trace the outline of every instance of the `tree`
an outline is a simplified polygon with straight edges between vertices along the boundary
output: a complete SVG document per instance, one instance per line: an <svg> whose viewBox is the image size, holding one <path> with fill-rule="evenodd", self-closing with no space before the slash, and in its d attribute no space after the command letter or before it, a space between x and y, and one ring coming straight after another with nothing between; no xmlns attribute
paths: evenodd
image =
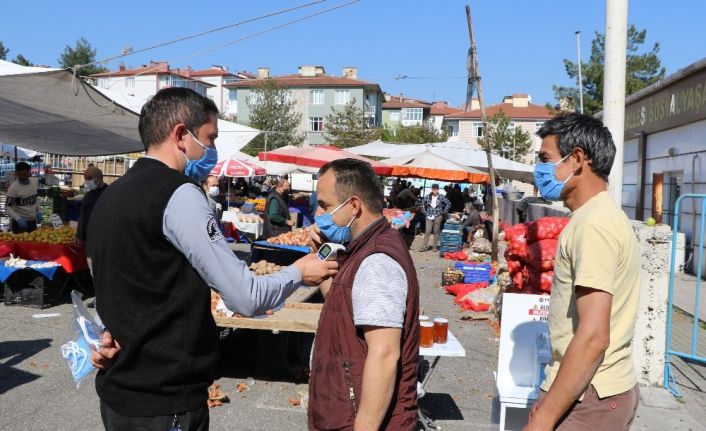
<svg viewBox="0 0 706 431"><path fill-rule="evenodd" d="M5 47L4 46L2 42L0 40L0 60L6 60L7 54L9 53L9 49Z"/></svg>
<svg viewBox="0 0 706 431"><path fill-rule="evenodd" d="M522 161L532 148L531 138L529 133L518 127L511 128L509 119L503 111L500 111L491 118L488 122L488 129L491 152L515 161Z"/></svg>
<svg viewBox="0 0 706 431"><path fill-rule="evenodd" d="M64 52L59 56L59 62L62 68L70 68L79 65L85 65L93 63L96 61L97 50L92 48L90 43L85 38L81 37L73 48L66 44ZM108 72L107 68L97 65L91 65L80 68L79 74L83 76L91 75L97 73Z"/></svg>
<svg viewBox="0 0 706 431"><path fill-rule="evenodd" d="M655 43L650 50L640 54L639 52L646 39L646 30L639 30L632 24L627 31L626 89L626 95L632 94L650 85L665 76L666 70L661 65L658 55L660 48L659 43ZM597 31L591 45L591 55L588 63L582 63L583 97L584 113L591 115L602 110L603 94L603 82L605 47L605 36ZM579 103L579 93L577 87L567 87L554 85L553 89L558 102L566 101L569 108L578 109ZM570 78L577 79L578 75L578 65L564 58L565 69Z"/></svg>
<svg viewBox="0 0 706 431"><path fill-rule="evenodd" d="M356 106L356 101L354 98L346 104L342 110L338 111L332 107L332 113L326 116L325 127L326 134L324 138L327 143L340 148L347 148L365 144L378 139L380 135L378 130L373 128L368 127L364 114L363 109Z"/></svg>
<svg viewBox="0 0 706 431"><path fill-rule="evenodd" d="M250 121L248 125L257 129L274 133L260 134L246 145L242 151L253 156L265 149L265 139L267 139L267 151L289 145L299 145L305 140L305 134L296 132L301 121L302 114L295 111L295 102L291 100L289 90L280 86L273 79L266 79L263 84L251 90L247 103L250 109Z"/></svg>
<svg viewBox="0 0 706 431"><path fill-rule="evenodd" d="M12 61L13 63L24 66L34 66L34 64L21 54L18 54Z"/></svg>
<svg viewBox="0 0 706 431"><path fill-rule="evenodd" d="M381 139L386 142L394 142L418 144L444 142L448 139L446 132L437 130L433 127L425 124L421 126L409 126L386 127L381 130Z"/></svg>

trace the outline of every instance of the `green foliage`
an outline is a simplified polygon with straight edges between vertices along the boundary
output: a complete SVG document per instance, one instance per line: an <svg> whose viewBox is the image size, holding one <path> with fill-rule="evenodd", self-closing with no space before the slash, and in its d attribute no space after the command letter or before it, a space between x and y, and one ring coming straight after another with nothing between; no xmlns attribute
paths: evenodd
<svg viewBox="0 0 706 431"><path fill-rule="evenodd" d="M14 63L23 66L33 66L35 65L31 62L21 54L19 54L11 61Z"/></svg>
<svg viewBox="0 0 706 431"><path fill-rule="evenodd" d="M406 127L402 126L392 127L384 127L381 131L381 139L386 142L393 142L419 144L429 143L444 142L448 140L448 137L445 131L440 132L427 124L420 126L412 126Z"/></svg>
<svg viewBox="0 0 706 431"><path fill-rule="evenodd" d="M250 109L250 119L249 126L260 130L278 132L267 134L267 151L273 150L288 145L299 145L305 140L305 134L296 132L303 116L295 111L295 102L290 99L290 94L288 90L280 86L272 79L267 79L263 84L251 90L249 98L247 102ZM265 134L260 134L245 146L242 151L253 156L265 149Z"/></svg>
<svg viewBox="0 0 706 431"><path fill-rule="evenodd" d="M97 50L92 48L90 43L85 38L81 37L73 48L66 44L64 51L59 58L59 63L62 68L70 68L77 65L82 65L92 63L96 61ZM96 65L92 65L90 66L82 67L79 71L79 75L86 76L98 73L106 72L109 70L104 67Z"/></svg>
<svg viewBox="0 0 706 431"><path fill-rule="evenodd" d="M632 94L650 85L665 76L665 69L661 64L658 54L660 49L659 43L655 43L650 50L639 53L646 38L646 30L639 30L632 24L628 29L627 38L626 84L626 95ZM605 35L596 32L591 45L591 55L588 63L582 63L583 95L584 113L592 115L602 110L603 94L603 82L605 47ZM577 87L566 87L554 85L553 88L557 101L566 100L568 105L560 108L579 109L579 93ZM578 76L578 65L564 58L565 69L570 78L577 80Z"/></svg>
<svg viewBox="0 0 706 431"><path fill-rule="evenodd" d="M510 126L510 120L502 110L488 120L488 137L492 153L496 154L509 159L522 162L526 155L530 152L532 145L530 134L518 126L514 127L514 131Z"/></svg>
<svg viewBox="0 0 706 431"><path fill-rule="evenodd" d="M374 128L369 128L365 118L363 109L356 106L356 100L352 99L343 109L339 111L332 107L332 113L326 116L325 121L325 134L324 138L326 143L341 148L347 148L356 146L366 144L379 138L380 134L379 130Z"/></svg>
<svg viewBox="0 0 706 431"><path fill-rule="evenodd" d="M0 60L6 60L7 54L9 53L9 49L5 47L1 41L0 42Z"/></svg>

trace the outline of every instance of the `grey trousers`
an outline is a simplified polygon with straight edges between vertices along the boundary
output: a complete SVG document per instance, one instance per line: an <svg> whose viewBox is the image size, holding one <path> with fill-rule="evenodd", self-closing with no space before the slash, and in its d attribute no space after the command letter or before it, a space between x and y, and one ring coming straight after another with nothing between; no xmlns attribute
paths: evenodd
<svg viewBox="0 0 706 431"><path fill-rule="evenodd" d="M429 236L433 233L432 245L435 250L439 249L438 248L438 240L442 222L443 220L443 215L439 215L432 220L426 217L425 234L424 232L423 244L421 248L423 251L427 248Z"/></svg>

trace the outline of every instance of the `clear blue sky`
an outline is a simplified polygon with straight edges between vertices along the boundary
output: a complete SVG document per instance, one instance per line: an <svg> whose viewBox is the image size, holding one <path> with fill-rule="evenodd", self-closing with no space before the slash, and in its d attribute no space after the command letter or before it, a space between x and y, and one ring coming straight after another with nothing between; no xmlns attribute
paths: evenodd
<svg viewBox="0 0 706 431"><path fill-rule="evenodd" d="M269 66L274 75L294 73L299 64L322 64L330 74L340 74L342 66L353 65L359 67L359 78L378 82L384 91L429 100L446 100L455 105L462 104L465 94L465 62L468 40L463 0L366 0L259 37L186 60L181 59L195 53L343 2L330 0L313 7L129 57L124 60L128 66L137 66L152 60L169 60L173 66L202 68L215 64L227 65L230 69L255 71L258 66ZM64 47L83 35L98 51L98 57L103 58L119 53L124 46L139 48L310 1L306 0L249 1L173 1L63 2L43 0L6 2L3 6L1 41L10 49L9 58L21 53L34 63L55 66ZM604 0L590 0L560 2L548 0L473 0L471 4L475 28L486 103L498 103L503 96L518 92L529 93L536 104L554 100L552 84L571 85L564 70L562 58L576 59L575 30L582 30L582 57L587 60L594 31L604 32ZM706 0L631 0L628 21L648 30L648 44L660 42L662 63L670 74L704 57L703 43L706 39ZM398 75L432 78L395 80ZM108 68L117 69L116 60Z"/></svg>

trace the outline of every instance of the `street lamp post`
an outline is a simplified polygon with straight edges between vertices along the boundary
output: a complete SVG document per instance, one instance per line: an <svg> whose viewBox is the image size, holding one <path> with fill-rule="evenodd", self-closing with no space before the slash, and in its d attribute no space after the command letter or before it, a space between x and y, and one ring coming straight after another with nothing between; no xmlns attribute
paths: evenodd
<svg viewBox="0 0 706 431"><path fill-rule="evenodd" d="M580 109L580 113L584 113L583 102L583 96L582 73L581 53L580 46L580 39L581 31L576 31L577 48L578 66L578 83L579 91Z"/></svg>

